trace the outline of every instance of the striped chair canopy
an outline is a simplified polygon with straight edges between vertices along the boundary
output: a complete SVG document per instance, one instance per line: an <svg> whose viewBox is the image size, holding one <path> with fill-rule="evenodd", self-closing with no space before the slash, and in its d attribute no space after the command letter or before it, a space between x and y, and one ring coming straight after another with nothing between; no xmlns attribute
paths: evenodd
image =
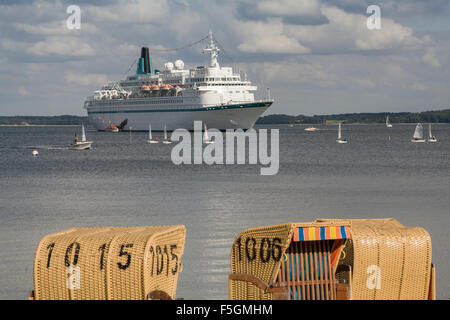
<svg viewBox="0 0 450 320"><path fill-rule="evenodd" d="M297 242L298 241L305 241L324 240L351 239L351 235L349 226L341 225L343 226L331 226L309 227L298 227L294 229L294 235L293 240Z"/></svg>

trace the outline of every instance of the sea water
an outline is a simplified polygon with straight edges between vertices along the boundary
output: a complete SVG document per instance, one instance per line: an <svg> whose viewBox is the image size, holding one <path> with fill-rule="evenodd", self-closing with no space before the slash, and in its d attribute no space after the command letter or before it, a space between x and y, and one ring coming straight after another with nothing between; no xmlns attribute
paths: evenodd
<svg viewBox="0 0 450 320"><path fill-rule="evenodd" d="M410 143L416 124L395 125L392 129L381 125L343 125L343 134L349 141L347 145L336 144L337 126L318 126L318 132L304 132L305 126L264 126L264 128L280 128L279 173L273 176L260 176L260 165L173 165L170 156L173 145L146 144L147 133L116 133L96 132L87 127L87 137L94 142L92 150L74 151L67 149L79 127L0 127L0 299L26 299L33 288L33 260L36 247L40 239L47 234L75 227L127 226L184 224L187 230L185 252L182 258L183 270L179 277L177 296L186 299L226 299L228 294L228 280L231 246L238 233L247 228L289 222L305 222L320 218L378 218L393 217L406 226L422 226L432 235L433 259L437 273L437 294L440 299L450 299L450 276L448 269L450 258L450 125L433 124L433 134L439 139L438 143ZM40 151L37 157L31 156L34 149Z"/></svg>

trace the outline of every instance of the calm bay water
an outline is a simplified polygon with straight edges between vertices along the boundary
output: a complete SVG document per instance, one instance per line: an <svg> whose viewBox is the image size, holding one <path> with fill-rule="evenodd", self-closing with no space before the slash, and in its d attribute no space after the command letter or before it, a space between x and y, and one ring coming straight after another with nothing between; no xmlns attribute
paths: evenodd
<svg viewBox="0 0 450 320"><path fill-rule="evenodd" d="M128 133L103 133L88 130L87 136L94 141L94 150L72 152L64 147L72 141L75 127L0 127L0 299L26 299L33 286L33 259L37 243L44 235L73 227L98 226L123 226L185 224L187 229L185 253L182 259L183 269L178 282L177 296L187 299L227 299L230 247L238 233L246 228L295 221L309 221L319 218L373 218L394 217L407 226L422 226L431 234L433 245L433 261L437 269L437 292L440 299L450 299L450 276L448 269L450 258L450 125L433 125L433 134L439 138L439 143L414 144L409 142L416 125L395 125L391 130L382 125L352 125L343 127L344 135L349 138L349 145L336 144L337 126L319 126L320 131L313 133L304 132L302 127L273 126L280 129L280 170L276 176L260 176L260 165L175 165L170 161L171 145L147 145L145 133L133 133L131 139ZM34 149L39 149L39 157L35 160L30 153Z"/></svg>

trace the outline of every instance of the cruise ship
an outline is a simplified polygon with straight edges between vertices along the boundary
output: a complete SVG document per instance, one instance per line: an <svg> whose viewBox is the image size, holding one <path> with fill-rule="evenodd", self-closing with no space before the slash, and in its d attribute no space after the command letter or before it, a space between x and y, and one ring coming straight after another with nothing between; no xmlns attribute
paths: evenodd
<svg viewBox="0 0 450 320"><path fill-rule="evenodd" d="M94 91L93 95L88 97L84 104L90 123L98 130L102 131L111 126L117 126L120 130L148 131L149 123L154 131L162 131L165 126L169 132L179 128L194 130L194 121L201 121L206 124L208 128L215 128L220 130L241 128L246 129L253 127L256 121L273 102L268 92L268 97L261 100L255 100L256 86L245 78L241 79L240 73L234 73L232 67L221 67L218 62L219 48L210 31L208 45L202 51L210 54L210 67L199 66L189 69L185 69L184 62L180 60L165 63L162 71L153 68L148 47L141 48L141 56L138 60L136 74L129 76L124 80L107 84L100 90Z"/></svg>

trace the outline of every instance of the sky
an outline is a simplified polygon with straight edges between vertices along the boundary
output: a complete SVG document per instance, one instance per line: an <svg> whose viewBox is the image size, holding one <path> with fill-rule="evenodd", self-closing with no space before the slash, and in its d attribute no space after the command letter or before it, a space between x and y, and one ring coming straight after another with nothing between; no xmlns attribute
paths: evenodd
<svg viewBox="0 0 450 320"><path fill-rule="evenodd" d="M223 66L233 66L262 89L269 87L274 103L265 114L307 115L364 112L414 112L450 108L450 0L283 0L271 1L229 0L225 1L203 0L93 0L0 0L0 115L86 115L83 105L84 99L107 82L123 79L139 55L141 46L149 46L154 68L161 68L165 62L180 59L189 67L208 64L208 57L200 52L205 43L200 43L178 51L166 51L167 49L180 48L204 38L211 29L221 48L219 63ZM80 29L68 29L66 21L71 14L66 11L71 4L80 7ZM366 13L370 4L380 7L380 29L368 28L367 22L373 21L373 12ZM134 66L127 75L136 72Z"/></svg>

